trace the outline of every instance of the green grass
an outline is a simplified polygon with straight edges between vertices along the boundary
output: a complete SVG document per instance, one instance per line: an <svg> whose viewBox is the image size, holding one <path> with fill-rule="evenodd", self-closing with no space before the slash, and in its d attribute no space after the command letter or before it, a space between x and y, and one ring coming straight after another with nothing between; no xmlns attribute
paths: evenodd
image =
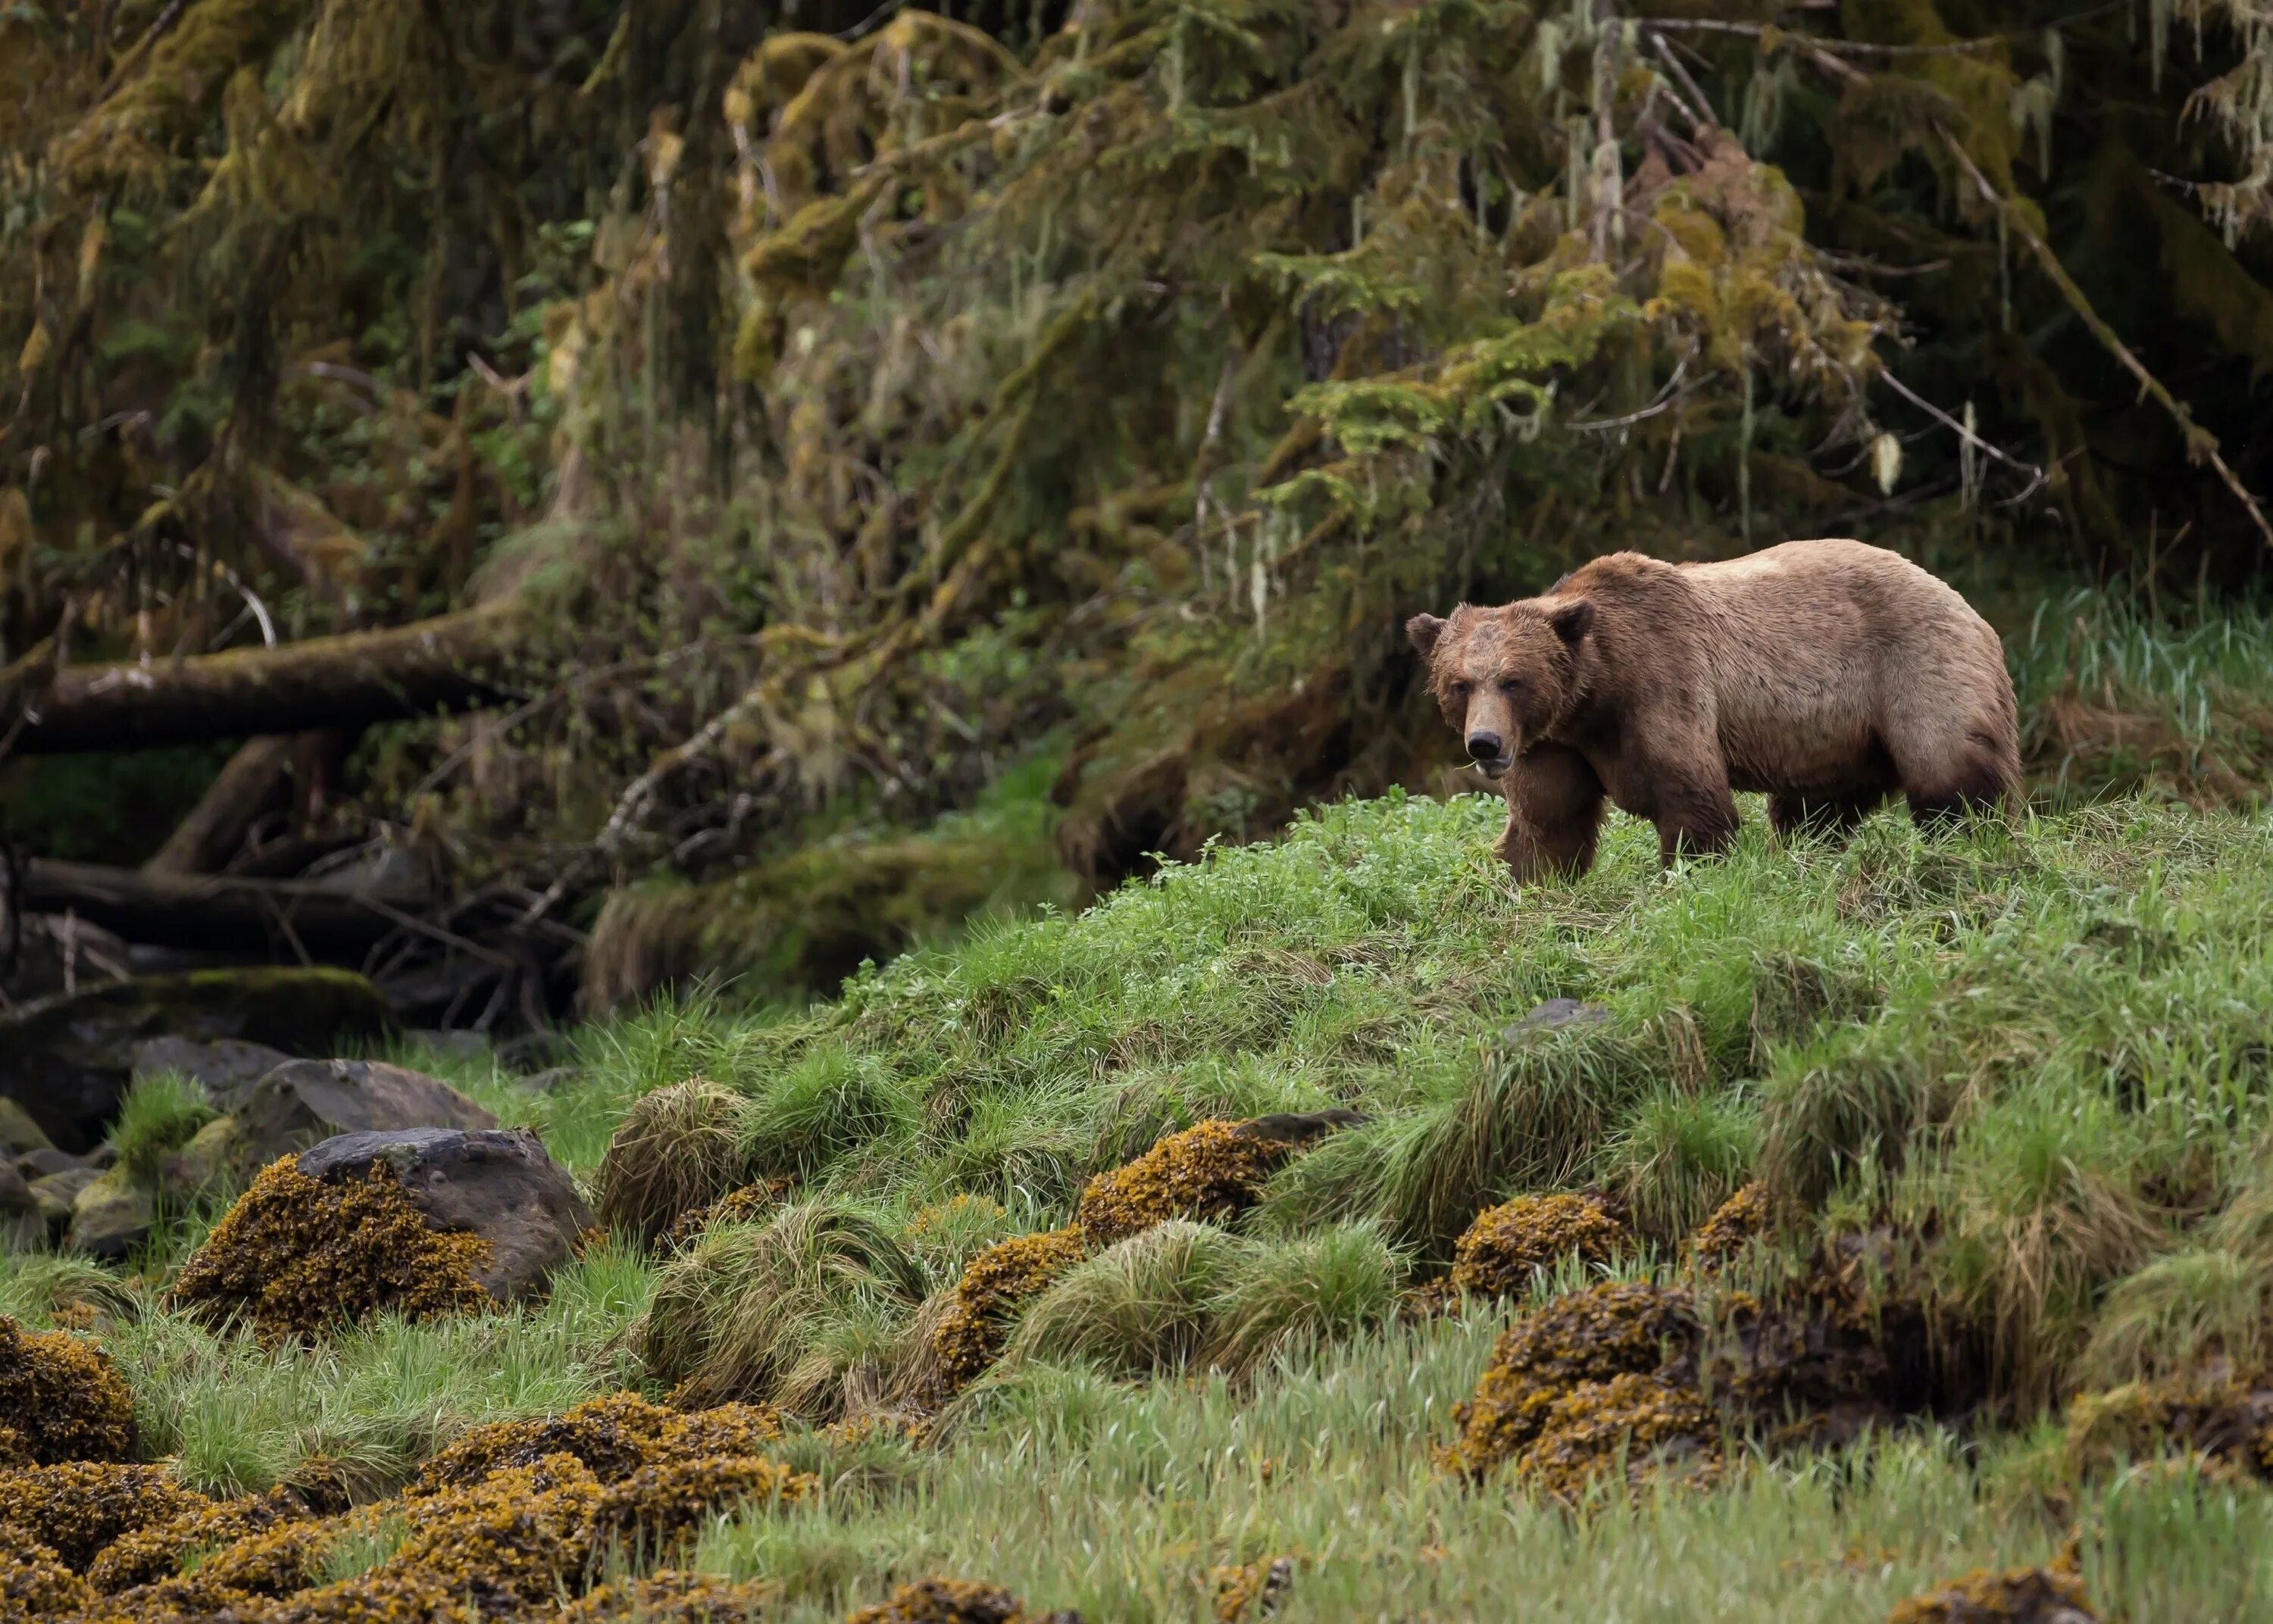
<svg viewBox="0 0 2273 1624"><path fill-rule="evenodd" d="M1618 819L1586 880L1519 890L1489 855L1500 809L1478 797L1331 806L1268 846L1218 850L1074 916L1046 916L864 972L837 1001L791 1011L681 1000L576 1034L574 1081L538 1095L479 1058L404 1054L532 1127L588 1182L624 1113L663 1087L702 1075L729 1092L734 1134L709 1179L795 1172L799 1190L763 1220L717 1229L674 1262L608 1248L569 1269L543 1307L437 1326L374 1325L313 1352L266 1353L158 1310L146 1287L105 1283L105 1338L137 1393L151 1448L211 1489L263 1485L321 1454L375 1493L464 1425L693 1373L822 1422L905 1397L941 1297L979 1247L1067 1220L1083 1181L1202 1117L1351 1105L1369 1117L1287 1165L1245 1221L1155 1230L1070 1270L1028 1307L1004 1362L949 1411L936 1450L799 1431L784 1448L832 1484L821 1504L723 1522L704 1538L704 1564L783 1583L787 1619L825 1619L926 1570L981 1575L1099 1620L1205 1619L1210 1566L1292 1553L1302 1564L1283 1618L1525 1616L1631 1620L1879 1618L1895 1598L1976 1567L2043 1560L2074 1525L2107 1618L2232 1620L2273 1608L2273 1499L2260 1488L2143 1476L2078 1478L2060 1461L2058 1404L2083 1387L2164 1373L2190 1351L2264 1348L2273 1291L2273 823L2139 796L1930 840L1885 813L1847 845L1771 841L1756 805L1729 857L1661 873L1650 830ZM1432 1465L1501 1320L1486 1313L1402 1328L1391 1301L1483 1205L1524 1191L1601 1185L1624 1197L1649 1247L1620 1272L1663 1271L1677 1238L1737 1184L1759 1176L1804 1216L1796 1238L1879 1223L1922 1236L1919 1285L1953 1324L1978 1328L2005 1424L1966 1437L1926 1429L1811 1460L1738 1457L1727 1488L1572 1518L1498 1486L1467 1492ZM37 1322L96 1285L84 1264L3 1261L0 1307ZM1552 995L1603 1004L1602 1024L1512 1039L1511 1022Z"/></svg>

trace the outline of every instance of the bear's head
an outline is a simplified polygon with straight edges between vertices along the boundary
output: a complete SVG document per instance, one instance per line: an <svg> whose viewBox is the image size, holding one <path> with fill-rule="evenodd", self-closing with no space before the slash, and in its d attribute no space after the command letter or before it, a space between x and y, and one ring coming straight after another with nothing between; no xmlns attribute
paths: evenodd
<svg viewBox="0 0 2273 1624"><path fill-rule="evenodd" d="M1580 650L1594 622L1594 605L1586 599L1548 596L1493 608L1460 604L1448 619L1422 613L1407 622L1407 633L1427 663L1431 686L1448 722L1460 732L1471 760L1489 776L1502 776L1519 755L1566 715L1577 696Z"/></svg>

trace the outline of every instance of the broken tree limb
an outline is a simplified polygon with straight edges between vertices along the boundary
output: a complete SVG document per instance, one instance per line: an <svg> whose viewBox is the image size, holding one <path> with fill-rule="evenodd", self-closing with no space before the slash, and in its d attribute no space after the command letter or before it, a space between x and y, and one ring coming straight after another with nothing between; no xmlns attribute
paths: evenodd
<svg viewBox="0 0 2273 1624"><path fill-rule="evenodd" d="M25 914L73 914L136 944L268 953L353 963L431 900L400 885L356 889L321 882L247 879L231 876L171 874L46 859L31 859L23 864L18 904Z"/></svg>
<svg viewBox="0 0 2273 1624"><path fill-rule="evenodd" d="M503 670L522 641L525 627L508 604L498 604L381 631L356 632L174 661L49 669L29 661L0 673L0 736L13 730L15 752L31 754L124 749L325 729L350 730L450 708L485 705L510 697Z"/></svg>
<svg viewBox="0 0 2273 1624"><path fill-rule="evenodd" d="M158 852L143 865L145 874L194 875L217 872L244 842L248 830L264 813L284 806L289 797L289 772L295 742L289 736L265 735L250 739L236 752Z"/></svg>

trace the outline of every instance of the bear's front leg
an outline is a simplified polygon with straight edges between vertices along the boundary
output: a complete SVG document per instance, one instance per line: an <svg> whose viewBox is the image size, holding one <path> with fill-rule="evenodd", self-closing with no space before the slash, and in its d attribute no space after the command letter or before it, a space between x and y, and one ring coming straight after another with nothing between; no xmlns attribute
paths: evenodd
<svg viewBox="0 0 2273 1624"><path fill-rule="evenodd" d="M1584 875L1593 865L1604 806L1604 786L1583 756L1564 745L1541 745L1515 760L1501 782L1509 807L1509 821L1497 849L1519 883L1552 874Z"/></svg>
<svg viewBox="0 0 2273 1624"><path fill-rule="evenodd" d="M1706 776L1681 775L1659 784L1655 796L1654 820L1660 837L1662 863L1669 866L1679 857L1715 855L1732 844L1739 826L1737 809L1724 775Z"/></svg>

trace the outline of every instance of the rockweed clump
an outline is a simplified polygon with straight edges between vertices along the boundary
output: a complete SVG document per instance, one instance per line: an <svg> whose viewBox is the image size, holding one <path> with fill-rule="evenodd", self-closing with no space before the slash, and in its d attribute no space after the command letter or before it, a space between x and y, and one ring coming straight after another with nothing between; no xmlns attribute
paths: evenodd
<svg viewBox="0 0 2273 1624"><path fill-rule="evenodd" d="M206 1498L182 1486L163 1466L78 1462L20 1469L0 1474L0 1524L13 1525L24 1538L51 1550L74 1572L83 1572L110 1541L210 1504Z"/></svg>
<svg viewBox="0 0 2273 1624"><path fill-rule="evenodd" d="M751 1501L798 1501L819 1491L821 1479L774 1461L747 1456L713 1456L669 1461L644 1468L604 1492L592 1512L594 1541L609 1542L628 1554L649 1556L667 1551L700 1529L713 1513Z"/></svg>
<svg viewBox="0 0 2273 1624"><path fill-rule="evenodd" d="M664 1244L671 1251L679 1251L693 1244L705 1230L717 1224L761 1221L795 1188L795 1179L784 1176L739 1187L707 1205L690 1209L680 1215L671 1227Z"/></svg>
<svg viewBox="0 0 2273 1624"><path fill-rule="evenodd" d="M1587 1263L1609 1262L1631 1246L1632 1237L1625 1226L1609 1214L1599 1197L1586 1194L1525 1195L1481 1212L1458 1240L1451 1283L1457 1291L1491 1297L1516 1297L1531 1289L1536 1273L1552 1269L1562 1257L1574 1254Z"/></svg>
<svg viewBox="0 0 2273 1624"><path fill-rule="evenodd" d="M86 1582L70 1569L52 1548L40 1545L4 1521L0 1521L0 1624L11 1624L66 1614L81 1609L92 1597Z"/></svg>
<svg viewBox="0 0 2273 1624"><path fill-rule="evenodd" d="M1654 1373L1669 1352L1686 1350L1697 1330L1688 1295L1677 1290L1640 1283L1614 1282L1569 1293L1522 1317L1501 1335L1474 1396L1453 1410L1461 1435L1444 1455L1445 1465L1479 1480L1500 1464L1519 1456L1541 1437L1557 1404L1583 1383L1609 1381L1620 1375Z"/></svg>
<svg viewBox="0 0 2273 1624"><path fill-rule="evenodd" d="M97 1592L109 1595L161 1581L177 1573L182 1559L191 1553L229 1546L281 1524L306 1521L311 1511L296 1494L275 1489L261 1495L199 1506L115 1539L88 1567L86 1578Z"/></svg>
<svg viewBox="0 0 2273 1624"><path fill-rule="evenodd" d="M1295 1151L1292 1143L1242 1132L1242 1124L1214 1118L1160 1139L1144 1155L1116 1170L1093 1177L1079 1199L1076 1223L1092 1247L1104 1248L1171 1218L1219 1219L1234 1215L1254 1203L1266 1178Z"/></svg>
<svg viewBox="0 0 2273 1624"><path fill-rule="evenodd" d="M847 1624L1080 1624L1080 1616L1069 1611L1035 1615L1025 1611L1019 1598L1006 1590L982 1582L933 1577L900 1587L888 1601L859 1608L847 1616Z"/></svg>
<svg viewBox="0 0 2273 1624"><path fill-rule="evenodd" d="M986 1248L969 1262L956 1285L954 1300L933 1334L941 1398L952 1395L986 1370L1001 1354L1016 1312L1051 1283L1089 1254L1089 1246L1080 1227L1015 1237Z"/></svg>
<svg viewBox="0 0 2273 1624"><path fill-rule="evenodd" d="M1551 1403L1537 1436L1517 1459L1517 1477L1525 1486L1573 1505L1583 1502L1591 1486L1624 1465L1624 1486L1631 1491L1652 1481L1676 1481L1703 1488L1717 1480L1722 1455L1719 1421L1697 1390L1658 1374L1628 1373L1604 1381L1583 1381Z"/></svg>
<svg viewBox="0 0 2273 1624"><path fill-rule="evenodd" d="M2072 1468L2083 1475L2104 1471L2124 1460L2146 1460L2174 1446L2212 1466L2273 1478L2273 1392L2262 1381L2246 1381L2221 1369L2155 1381L2129 1383L2104 1392L2082 1395L2071 1401L2066 1423L2067 1454Z"/></svg>
<svg viewBox="0 0 2273 1624"><path fill-rule="evenodd" d="M1716 1209L1689 1239L1688 1252L1699 1265L1708 1266L1727 1261L1754 1239L1766 1231L1769 1212L1766 1184L1756 1180L1739 1188Z"/></svg>
<svg viewBox="0 0 2273 1624"><path fill-rule="evenodd" d="M1291 1557L1282 1556L1269 1560L1216 1567L1209 1574L1214 1615L1220 1624L1246 1624L1274 1616L1294 1582L1294 1561Z"/></svg>
<svg viewBox="0 0 2273 1624"><path fill-rule="evenodd" d="M716 1575L665 1568L641 1579L596 1587L588 1595L561 1609L560 1617L573 1624L600 1624L601 1620L637 1620L641 1624L758 1624L774 1612L780 1594L776 1586L764 1581L730 1582Z"/></svg>
<svg viewBox="0 0 2273 1624"><path fill-rule="evenodd" d="M590 1399L556 1417L508 1420L476 1426L461 1434L429 1461L409 1491L413 1498L477 1484L499 1471L533 1464L548 1456L564 1454L579 1461L602 1482L612 1482L646 1465L655 1457L666 1427L686 1418L634 1393L623 1392Z"/></svg>
<svg viewBox="0 0 2273 1624"><path fill-rule="evenodd" d="M2081 1576L2065 1561L2048 1566L2004 1571L1979 1571L1927 1593L1899 1602L1889 1614L1886 1624L2097 1624Z"/></svg>
<svg viewBox="0 0 2273 1624"><path fill-rule="evenodd" d="M0 1317L0 1412L8 1438L0 1441L0 1464L52 1464L79 1460L122 1461L132 1458L136 1438L131 1396L107 1355L64 1331L26 1332L12 1319Z"/></svg>
<svg viewBox="0 0 2273 1624"><path fill-rule="evenodd" d="M475 1269L487 1259L488 1244L471 1234L435 1232L385 1166L374 1164L366 1178L332 1184L306 1177L289 1155L267 1166L184 1266L169 1295L169 1303L214 1319L244 1317L265 1343L313 1339L335 1324L353 1322L386 1309L424 1320L488 1306L492 1299L476 1280Z"/></svg>

